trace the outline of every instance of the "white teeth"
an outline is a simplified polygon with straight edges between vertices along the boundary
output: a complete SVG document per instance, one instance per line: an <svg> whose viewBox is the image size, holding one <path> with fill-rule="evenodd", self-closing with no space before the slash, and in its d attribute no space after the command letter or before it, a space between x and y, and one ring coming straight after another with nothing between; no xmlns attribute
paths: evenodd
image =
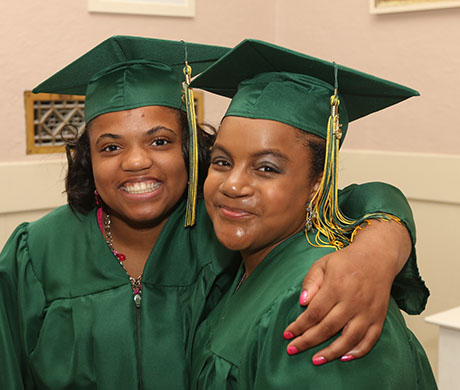
<svg viewBox="0 0 460 390"><path fill-rule="evenodd" d="M161 183L159 182L139 182L141 183L136 183L124 186L123 189L130 194L137 194L153 192L155 190L160 187Z"/></svg>

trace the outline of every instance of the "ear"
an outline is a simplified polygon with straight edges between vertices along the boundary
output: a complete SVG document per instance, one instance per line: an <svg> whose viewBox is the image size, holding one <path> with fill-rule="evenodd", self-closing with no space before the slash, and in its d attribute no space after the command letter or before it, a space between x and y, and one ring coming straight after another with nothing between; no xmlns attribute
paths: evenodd
<svg viewBox="0 0 460 390"><path fill-rule="evenodd" d="M312 183L311 191L309 195L309 201L311 201L317 192L321 183L323 176L324 172L321 173L321 174L317 176L316 180Z"/></svg>

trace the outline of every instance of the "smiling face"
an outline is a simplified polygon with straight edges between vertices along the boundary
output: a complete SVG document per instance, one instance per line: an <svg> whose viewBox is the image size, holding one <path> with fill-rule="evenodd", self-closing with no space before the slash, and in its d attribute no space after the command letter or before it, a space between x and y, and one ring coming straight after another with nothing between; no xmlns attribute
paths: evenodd
<svg viewBox="0 0 460 390"><path fill-rule="evenodd" d="M104 202L109 207L112 218L119 219L130 225L148 227L157 225L165 222L170 212L183 195L187 184L187 169L182 155L181 142L182 132L178 111L160 106L148 106L129 110L107 113L99 116L90 122L89 133L92 165L96 188Z"/></svg>
<svg viewBox="0 0 460 390"><path fill-rule="evenodd" d="M313 196L319 182L311 177L311 153L296 133L296 128L275 121L228 116L224 119L218 133L217 139L212 151L211 162L204 189L207 210L213 222L218 239L229 249L241 251L243 258L251 256L260 260L278 244L304 228L306 204Z"/></svg>

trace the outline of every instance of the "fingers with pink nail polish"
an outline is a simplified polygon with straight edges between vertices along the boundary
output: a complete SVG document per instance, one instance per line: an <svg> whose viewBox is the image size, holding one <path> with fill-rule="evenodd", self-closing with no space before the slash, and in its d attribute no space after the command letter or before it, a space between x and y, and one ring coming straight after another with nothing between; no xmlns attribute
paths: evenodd
<svg viewBox="0 0 460 390"><path fill-rule="evenodd" d="M294 355L298 353L299 352L297 348L294 346L288 346L287 349L287 353L290 355Z"/></svg>

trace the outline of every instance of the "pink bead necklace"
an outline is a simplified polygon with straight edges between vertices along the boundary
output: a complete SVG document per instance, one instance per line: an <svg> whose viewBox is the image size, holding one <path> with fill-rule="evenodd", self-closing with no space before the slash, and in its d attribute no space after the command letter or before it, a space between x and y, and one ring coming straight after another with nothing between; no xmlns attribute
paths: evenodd
<svg viewBox="0 0 460 390"><path fill-rule="evenodd" d="M111 221L109 213L107 212L104 220L105 234L105 240L109 248L117 259L119 263L125 271L128 276L131 283L132 288L134 296L134 300L136 307L140 307L142 290L142 275L140 275L136 278L133 278L128 272L125 267L123 263L126 259L125 255L117 251L113 246L113 239L111 231Z"/></svg>

